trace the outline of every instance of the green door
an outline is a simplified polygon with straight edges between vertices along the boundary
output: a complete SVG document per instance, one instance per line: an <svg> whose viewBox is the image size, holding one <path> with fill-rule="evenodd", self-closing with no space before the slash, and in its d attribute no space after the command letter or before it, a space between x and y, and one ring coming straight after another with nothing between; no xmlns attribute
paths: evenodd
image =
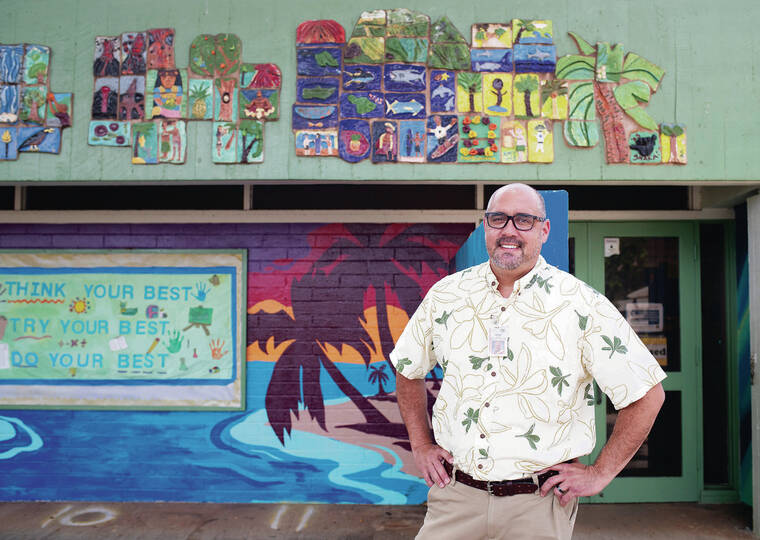
<svg viewBox="0 0 760 540"><path fill-rule="evenodd" d="M574 223L570 225L571 248L571 271L608 297L629 321L669 376L662 382L666 393L665 402L648 438L628 465L601 494L589 498L587 502L657 502L698 500L700 483L697 465L702 443L701 424L698 420L698 400L700 396L697 377L700 361L698 231L697 224L672 222L622 223ZM587 462L593 462L612 431L617 412L607 398L596 388L596 422L597 446Z"/></svg>

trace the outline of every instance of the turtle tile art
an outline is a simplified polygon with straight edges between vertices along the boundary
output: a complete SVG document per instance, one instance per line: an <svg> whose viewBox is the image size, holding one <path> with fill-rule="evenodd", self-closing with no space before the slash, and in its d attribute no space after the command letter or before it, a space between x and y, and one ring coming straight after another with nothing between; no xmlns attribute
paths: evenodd
<svg viewBox="0 0 760 540"><path fill-rule="evenodd" d="M514 19L504 22L481 22L471 25L471 45L445 15L433 22L423 13L402 8L361 12L350 35L334 20L310 20L299 25L296 32L297 79L292 121L297 156L338 157L352 164L368 159L376 163L551 163L554 159L554 125L559 123L564 141L572 148L592 148L604 139L606 162L639 164L686 163L686 133L682 123L656 123L643 109L661 82L665 70L632 52L626 55L622 45L603 42L592 45L570 31L581 54L557 57L553 23L549 20Z"/></svg>
<svg viewBox="0 0 760 540"><path fill-rule="evenodd" d="M95 40L95 53L93 66L94 88L88 139L88 144L95 146L131 146L133 164L184 164L187 153L187 121L208 121L212 134L211 158L213 163L234 164L258 163L263 161L265 122L278 120L280 107L281 72L275 64L267 63L255 64L242 62L242 42L235 34L199 35L190 44L188 68L180 68L175 65L174 30L168 28L126 33L117 36L98 36ZM339 50L331 60L321 56L314 64L336 64L339 60ZM306 69L311 73L315 68L310 64Z"/></svg>
<svg viewBox="0 0 760 540"><path fill-rule="evenodd" d="M73 93L55 93L49 89L51 52L49 47L37 44L26 44L8 45L0 44L0 161L16 160L22 152L48 153L55 154L61 153L62 130L72 125L73 105Z"/></svg>

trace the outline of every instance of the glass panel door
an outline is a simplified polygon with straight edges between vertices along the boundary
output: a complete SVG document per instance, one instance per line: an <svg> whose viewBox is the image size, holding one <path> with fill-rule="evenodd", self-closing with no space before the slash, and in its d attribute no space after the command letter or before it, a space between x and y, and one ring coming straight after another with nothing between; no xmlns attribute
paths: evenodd
<svg viewBox="0 0 760 540"><path fill-rule="evenodd" d="M697 421L697 366L699 362L699 302L696 228L694 224L670 223L593 223L570 227L573 240L576 275L607 296L627 319L669 376L663 383L666 394L665 402L648 438L624 470L601 494L590 498L590 502L646 502L698 500L697 460L702 440ZM607 397L600 394L597 387L596 402L597 447L588 462L593 462L612 432L617 413ZM579 261L586 258L586 269Z"/></svg>

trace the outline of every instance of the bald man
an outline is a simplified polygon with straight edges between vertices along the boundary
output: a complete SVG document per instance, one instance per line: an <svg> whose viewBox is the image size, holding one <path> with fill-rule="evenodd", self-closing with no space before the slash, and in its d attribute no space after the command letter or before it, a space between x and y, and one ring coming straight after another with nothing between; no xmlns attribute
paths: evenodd
<svg viewBox="0 0 760 540"><path fill-rule="evenodd" d="M540 253L551 229L542 195L528 185L512 184L500 188L490 198L483 222L489 261L443 278L432 287L405 328L390 356L397 370L397 397L416 463L429 487L427 516L417 538L507 538L512 539L571 538L580 497L598 494L626 465L646 438L664 401L663 370L612 303L580 280L546 263ZM613 433L594 464L585 466L576 459L590 453L595 445L594 406L587 393L595 380L619 412ZM445 375L433 409L432 432L428 420L425 375L439 363Z"/></svg>

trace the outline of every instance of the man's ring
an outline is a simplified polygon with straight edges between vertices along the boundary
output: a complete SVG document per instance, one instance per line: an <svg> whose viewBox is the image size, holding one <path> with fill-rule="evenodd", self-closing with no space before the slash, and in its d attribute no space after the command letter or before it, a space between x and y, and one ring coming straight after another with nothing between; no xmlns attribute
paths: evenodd
<svg viewBox="0 0 760 540"><path fill-rule="evenodd" d="M568 493L566 489L563 489L559 486L558 485L556 489L562 494Z"/></svg>

